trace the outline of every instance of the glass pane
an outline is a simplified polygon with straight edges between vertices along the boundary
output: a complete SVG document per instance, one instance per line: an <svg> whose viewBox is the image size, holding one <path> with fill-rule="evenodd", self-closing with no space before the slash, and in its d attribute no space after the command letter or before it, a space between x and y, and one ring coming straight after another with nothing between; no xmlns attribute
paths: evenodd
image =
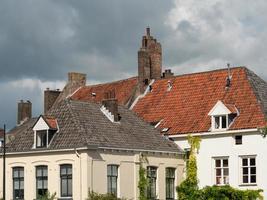
<svg viewBox="0 0 267 200"><path fill-rule="evenodd" d="M256 183L256 175L252 175L251 178L251 183Z"/></svg>
<svg viewBox="0 0 267 200"><path fill-rule="evenodd" d="M67 172L67 170L65 166L61 166L61 175L65 175Z"/></svg>
<svg viewBox="0 0 267 200"><path fill-rule="evenodd" d="M43 188L46 189L48 188L47 180L44 180L43 183Z"/></svg>
<svg viewBox="0 0 267 200"><path fill-rule="evenodd" d="M42 168L39 167L35 170L37 170L36 174L37 172L37 177L42 177Z"/></svg>
<svg viewBox="0 0 267 200"><path fill-rule="evenodd" d="M117 176L118 173L117 172L118 167L115 165L113 166L112 167L112 172L113 176Z"/></svg>
<svg viewBox="0 0 267 200"><path fill-rule="evenodd" d="M248 176L243 176L243 183L248 183Z"/></svg>
<svg viewBox="0 0 267 200"><path fill-rule="evenodd" d="M112 175L111 170L111 166L109 164L107 167L107 175L111 175L110 176Z"/></svg>
<svg viewBox="0 0 267 200"><path fill-rule="evenodd" d="M13 169L13 176L14 178L18 178L19 175L17 174L19 174L17 169Z"/></svg>
<svg viewBox="0 0 267 200"><path fill-rule="evenodd" d="M247 158L243 158L242 161L242 166L248 166L248 159Z"/></svg>
<svg viewBox="0 0 267 200"><path fill-rule="evenodd" d="M221 169L216 169L216 176L220 176L221 174Z"/></svg>
<svg viewBox="0 0 267 200"><path fill-rule="evenodd" d="M216 165L215 163L216 167L221 167L221 160L216 160Z"/></svg>
<svg viewBox="0 0 267 200"><path fill-rule="evenodd" d="M256 173L256 167L251 167L250 172L250 174L255 175Z"/></svg>
<svg viewBox="0 0 267 200"><path fill-rule="evenodd" d="M108 189L108 193L109 193L113 192L111 190L111 177L108 177L107 182Z"/></svg>
<svg viewBox="0 0 267 200"><path fill-rule="evenodd" d="M48 176L48 172L47 174L48 170L47 167L44 167L43 170L43 176L46 177Z"/></svg>
<svg viewBox="0 0 267 200"><path fill-rule="evenodd" d="M224 184L229 184L229 178L230 177L226 176L224 177L223 178L224 183L223 181Z"/></svg>
<svg viewBox="0 0 267 200"><path fill-rule="evenodd" d="M224 159L223 162L223 167L228 167L228 159Z"/></svg>
<svg viewBox="0 0 267 200"><path fill-rule="evenodd" d="M20 168L19 172L19 176L23 178L24 176L24 168Z"/></svg>
<svg viewBox="0 0 267 200"><path fill-rule="evenodd" d="M218 176L216 178L216 183L217 185L221 184L221 178L222 177Z"/></svg>
<svg viewBox="0 0 267 200"><path fill-rule="evenodd" d="M42 180L37 180L37 187L38 189L42 189L43 187Z"/></svg>
<svg viewBox="0 0 267 200"><path fill-rule="evenodd" d="M19 189L19 181L18 180L14 180L14 189Z"/></svg>
<svg viewBox="0 0 267 200"><path fill-rule="evenodd" d="M220 125L219 126L220 122L220 117L215 117L215 129L219 129Z"/></svg>
<svg viewBox="0 0 267 200"><path fill-rule="evenodd" d="M246 167L247 168L243 168L243 175L247 175L248 173L248 168Z"/></svg>
<svg viewBox="0 0 267 200"><path fill-rule="evenodd" d="M255 158L250 158L250 166L255 166L256 165L256 161Z"/></svg>
<svg viewBox="0 0 267 200"><path fill-rule="evenodd" d="M227 128L226 125L226 116L222 116L222 128Z"/></svg>
<svg viewBox="0 0 267 200"><path fill-rule="evenodd" d="M229 174L229 169L227 168L225 169L223 169L224 176L228 176Z"/></svg>
<svg viewBox="0 0 267 200"><path fill-rule="evenodd" d="M70 175L72 174L72 167L70 165L67 169L67 174Z"/></svg>
<svg viewBox="0 0 267 200"><path fill-rule="evenodd" d="M68 182L68 196L72 196L72 179L69 179Z"/></svg>
<svg viewBox="0 0 267 200"><path fill-rule="evenodd" d="M61 184L61 192L62 196L67 196L67 180L66 179L62 179Z"/></svg>
<svg viewBox="0 0 267 200"><path fill-rule="evenodd" d="M24 180L21 180L20 183L20 189L24 189Z"/></svg>

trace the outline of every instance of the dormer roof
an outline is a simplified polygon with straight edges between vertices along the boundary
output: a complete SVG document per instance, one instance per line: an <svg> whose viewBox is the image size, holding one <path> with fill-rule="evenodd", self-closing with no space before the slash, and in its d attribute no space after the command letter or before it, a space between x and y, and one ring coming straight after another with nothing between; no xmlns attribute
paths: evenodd
<svg viewBox="0 0 267 200"><path fill-rule="evenodd" d="M228 107L224 105L222 101L219 100L215 105L210 111L208 114L209 116L213 116L226 115L230 114L233 112L229 109L228 108Z"/></svg>
<svg viewBox="0 0 267 200"><path fill-rule="evenodd" d="M35 131L36 130L56 130L57 128L57 122L56 118L40 115L39 117L33 126L33 130Z"/></svg>

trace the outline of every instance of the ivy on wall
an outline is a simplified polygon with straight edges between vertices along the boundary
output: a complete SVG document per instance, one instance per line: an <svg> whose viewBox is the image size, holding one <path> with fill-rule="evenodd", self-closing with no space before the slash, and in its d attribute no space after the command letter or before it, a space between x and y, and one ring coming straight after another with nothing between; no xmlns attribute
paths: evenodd
<svg viewBox="0 0 267 200"><path fill-rule="evenodd" d="M138 184L139 192L139 200L147 200L146 194L148 183L147 177L146 174L146 169L143 165L148 163L148 159L147 158L144 154L140 153L139 158L140 165L139 168L139 180Z"/></svg>

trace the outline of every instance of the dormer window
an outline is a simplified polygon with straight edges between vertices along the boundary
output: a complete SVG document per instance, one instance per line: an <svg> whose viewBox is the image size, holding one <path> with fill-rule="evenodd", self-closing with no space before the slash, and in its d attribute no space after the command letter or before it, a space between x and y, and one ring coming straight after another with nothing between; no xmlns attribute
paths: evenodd
<svg viewBox="0 0 267 200"><path fill-rule="evenodd" d="M238 114L238 111L234 105L226 105L224 104L220 101L219 100L209 113L209 116L211 116L211 130L214 131L222 130L226 130L230 127L233 122L235 118Z"/></svg>
<svg viewBox="0 0 267 200"><path fill-rule="evenodd" d="M33 128L34 132L34 148L47 148L50 144L54 136L58 129L56 119L49 117L40 116Z"/></svg>

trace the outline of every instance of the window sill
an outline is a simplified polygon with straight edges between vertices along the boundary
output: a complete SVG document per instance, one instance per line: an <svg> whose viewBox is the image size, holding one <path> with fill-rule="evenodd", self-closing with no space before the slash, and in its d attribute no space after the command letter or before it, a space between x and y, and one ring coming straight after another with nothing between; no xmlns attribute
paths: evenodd
<svg viewBox="0 0 267 200"><path fill-rule="evenodd" d="M251 184L248 183L244 184L239 184L240 187L253 186L257 186L257 183L253 183Z"/></svg>
<svg viewBox="0 0 267 200"><path fill-rule="evenodd" d="M58 200L73 200L73 198L71 197L62 197L58 198Z"/></svg>

